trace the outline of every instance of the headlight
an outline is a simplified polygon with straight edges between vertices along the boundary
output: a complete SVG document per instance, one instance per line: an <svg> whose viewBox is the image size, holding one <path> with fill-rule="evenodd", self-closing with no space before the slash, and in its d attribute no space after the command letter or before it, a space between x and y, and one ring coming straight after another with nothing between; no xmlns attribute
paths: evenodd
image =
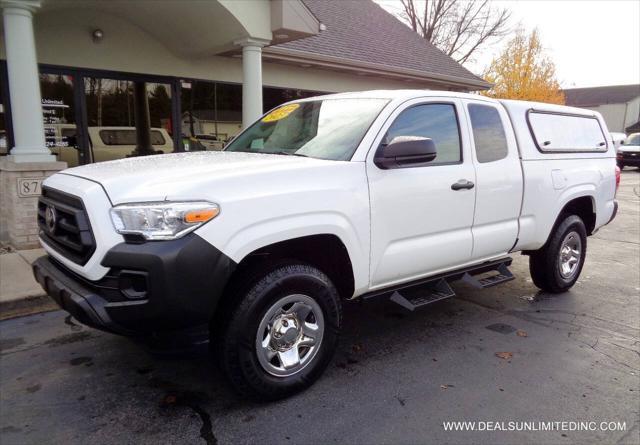
<svg viewBox="0 0 640 445"><path fill-rule="evenodd" d="M134 234L143 236L146 240L171 240L179 238L192 231L214 218L221 212L217 204L204 201L197 202L162 202L140 203L117 205L110 210L111 219L117 232L121 234Z"/></svg>

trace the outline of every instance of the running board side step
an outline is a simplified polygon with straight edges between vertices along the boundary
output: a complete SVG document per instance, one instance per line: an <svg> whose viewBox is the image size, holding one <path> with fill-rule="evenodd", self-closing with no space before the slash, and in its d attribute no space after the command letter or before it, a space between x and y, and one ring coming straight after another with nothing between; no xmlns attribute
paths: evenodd
<svg viewBox="0 0 640 445"><path fill-rule="evenodd" d="M395 303L410 311L412 311L438 301L449 298L454 297L455 293L448 283L460 280L477 288L488 288L511 280L515 278L508 268L512 262L511 256L500 259L491 261L452 271L393 287L370 292L361 296L363 300L385 296Z"/></svg>
<svg viewBox="0 0 640 445"><path fill-rule="evenodd" d="M448 298L455 296L455 293L444 278L442 278L433 282L410 288L399 291L394 291L390 298L391 301L398 304L408 310L412 311L423 306Z"/></svg>
<svg viewBox="0 0 640 445"><path fill-rule="evenodd" d="M494 286L515 279L513 275L506 264L502 263L495 268L496 274L481 278L476 277L467 272L462 276L462 281L477 288L482 289Z"/></svg>

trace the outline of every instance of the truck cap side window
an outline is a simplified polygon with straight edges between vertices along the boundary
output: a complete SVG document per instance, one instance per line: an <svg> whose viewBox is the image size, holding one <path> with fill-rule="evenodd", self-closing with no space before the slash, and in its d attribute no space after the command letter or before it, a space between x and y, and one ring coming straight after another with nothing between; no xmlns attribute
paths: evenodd
<svg viewBox="0 0 640 445"><path fill-rule="evenodd" d="M436 158L428 164L428 166L442 164L458 163L462 161L461 150L461 143L457 115L453 104L432 103L414 106L402 111L390 127L383 140L383 144L388 143L398 136L412 136L432 139L435 144L437 152Z"/></svg>
<svg viewBox="0 0 640 445"><path fill-rule="evenodd" d="M469 104L468 108L473 134L477 159L480 163L484 163L496 161L505 158L508 153L508 145L502 121L498 111L495 107L486 105L473 104Z"/></svg>
<svg viewBox="0 0 640 445"><path fill-rule="evenodd" d="M543 152L584 152L603 151L607 150L606 138L596 117L537 111L532 110L527 113L529 125L538 149Z"/></svg>

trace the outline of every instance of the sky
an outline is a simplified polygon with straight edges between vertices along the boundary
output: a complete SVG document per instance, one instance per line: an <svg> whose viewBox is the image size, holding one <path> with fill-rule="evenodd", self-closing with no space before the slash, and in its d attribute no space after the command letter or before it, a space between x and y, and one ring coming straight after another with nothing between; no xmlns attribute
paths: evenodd
<svg viewBox="0 0 640 445"><path fill-rule="evenodd" d="M557 78L563 88L629 84L640 84L640 0L492 0L492 4L496 7L509 9L512 13L511 24L513 28L521 25L527 31L538 28L542 42L549 56L556 64ZM479 75L510 36L506 36L503 41L487 45L478 56L476 62L465 65L468 69ZM392 12L400 10L399 0L377 0L381 5Z"/></svg>

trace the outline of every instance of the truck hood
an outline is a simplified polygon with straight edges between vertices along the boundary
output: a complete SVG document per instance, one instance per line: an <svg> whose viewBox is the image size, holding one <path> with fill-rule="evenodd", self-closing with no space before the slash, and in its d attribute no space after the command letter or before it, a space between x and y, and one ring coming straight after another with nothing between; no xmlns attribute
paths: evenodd
<svg viewBox="0 0 640 445"><path fill-rule="evenodd" d="M344 163L339 161L330 161L294 156L235 152L206 151L202 152L180 153L130 158L81 166L64 170L60 174L76 176L100 183L114 204L139 201L161 201L188 197L197 198L199 186L209 188L215 185L236 184L239 179L252 180L255 187L260 188L260 178L269 178L295 170L340 164Z"/></svg>

